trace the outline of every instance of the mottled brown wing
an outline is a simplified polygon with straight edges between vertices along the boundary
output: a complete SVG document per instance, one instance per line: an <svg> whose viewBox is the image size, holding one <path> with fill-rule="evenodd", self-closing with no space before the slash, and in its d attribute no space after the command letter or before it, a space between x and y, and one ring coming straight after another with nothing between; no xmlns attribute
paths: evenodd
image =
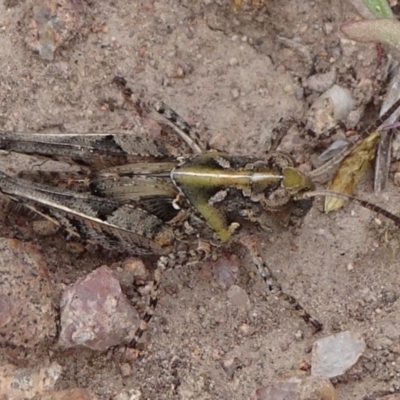
<svg viewBox="0 0 400 400"><path fill-rule="evenodd" d="M101 168L116 165L126 164L131 162L146 161L153 161L158 159L167 160L172 160L174 158L164 144L160 142L130 133L105 133L67 134L59 133L55 134L35 133L24 133L4 132L0 134L0 149L20 153L34 155L38 155L57 160L68 162L72 161L80 165L90 166L92 168Z"/></svg>
<svg viewBox="0 0 400 400"><path fill-rule="evenodd" d="M115 201L98 197L85 193L79 193L55 187L35 183L19 178L12 177L0 172L0 188L1 192L16 201L20 202L52 221L65 228L69 233L100 245L105 248L139 255L148 254L167 254L172 250L174 238L172 229L159 218L140 207L140 204L121 204Z"/></svg>

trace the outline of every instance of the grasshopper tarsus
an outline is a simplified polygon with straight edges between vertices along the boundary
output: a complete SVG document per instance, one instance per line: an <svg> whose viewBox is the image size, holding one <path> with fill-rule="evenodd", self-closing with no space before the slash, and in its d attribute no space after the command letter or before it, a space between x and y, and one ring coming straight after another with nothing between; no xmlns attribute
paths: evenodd
<svg viewBox="0 0 400 400"><path fill-rule="evenodd" d="M313 327L313 333L315 334L322 330L324 325L310 315L299 303L295 298L286 294L282 292L284 296L286 296L290 297L290 300L287 300L294 308L305 322Z"/></svg>
<svg viewBox="0 0 400 400"><path fill-rule="evenodd" d="M289 304L290 304L291 308L295 310L298 315L309 325L311 325L314 334L322 330L324 325L316 319L311 316L304 308L295 297L284 292L279 284L275 284L275 294L280 298Z"/></svg>

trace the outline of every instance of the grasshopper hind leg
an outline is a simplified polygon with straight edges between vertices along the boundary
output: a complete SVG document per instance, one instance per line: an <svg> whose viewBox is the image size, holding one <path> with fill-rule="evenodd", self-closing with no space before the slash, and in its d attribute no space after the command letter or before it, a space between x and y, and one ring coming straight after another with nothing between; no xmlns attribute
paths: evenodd
<svg viewBox="0 0 400 400"><path fill-rule="evenodd" d="M249 236L241 238L240 242L247 248L251 255L254 263L267 286L269 290L274 292L280 298L289 304L306 323L312 326L314 333L322 330L323 326L319 321L311 316L298 301L295 297L284 292L281 286L274 277L268 266L261 255L257 238L253 236Z"/></svg>
<svg viewBox="0 0 400 400"><path fill-rule="evenodd" d="M153 102L153 107L158 113L162 115L171 123L172 127L180 138L190 147L195 154L200 154L205 151L206 147L202 142L199 136L187 122L178 114L161 101Z"/></svg>
<svg viewBox="0 0 400 400"><path fill-rule="evenodd" d="M247 248L251 255L254 263L268 288L276 294L283 300L288 303L305 322L312 326L314 333L322 330L323 326L319 321L311 316L301 305L296 298L284 292L280 284L277 282L263 258L260 251L258 241L254 236L242 237L240 242ZM155 313L155 310L158 302L160 286L163 272L168 268L184 260L187 261L195 254L184 252L181 254L175 255L163 256L158 259L154 274L152 286L147 306L139 327L136 331L134 337L128 345L128 348L137 348L138 343L148 326ZM200 249L196 254L200 257L204 255Z"/></svg>
<svg viewBox="0 0 400 400"><path fill-rule="evenodd" d="M193 262L198 262L208 255L204 248L200 248L196 250L183 251L175 253L171 253L167 256L162 256L158 259L154 273L152 286L147 306L139 327L136 331L134 337L128 345L128 348L136 349L140 339L146 330L151 320L154 316L159 297L159 291L163 272L167 269L175 267L178 264L187 264Z"/></svg>
<svg viewBox="0 0 400 400"><path fill-rule="evenodd" d="M150 322L154 315L157 306L159 295L159 290L161 282L163 271L168 267L169 263L169 258L163 256L158 259L155 271L154 272L153 280L150 294L148 303L146 308L145 313L141 320L140 326L136 331L134 337L127 346L130 348L136 348L140 339L147 328Z"/></svg>

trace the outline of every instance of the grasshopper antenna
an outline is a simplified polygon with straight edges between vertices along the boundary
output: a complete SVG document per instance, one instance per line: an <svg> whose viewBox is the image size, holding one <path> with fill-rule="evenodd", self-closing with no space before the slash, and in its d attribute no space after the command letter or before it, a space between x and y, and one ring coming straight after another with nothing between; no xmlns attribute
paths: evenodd
<svg viewBox="0 0 400 400"><path fill-rule="evenodd" d="M317 191L307 192L301 194L296 198L301 199L323 196L328 197L334 197L345 200L350 200L355 202L365 208L384 216L394 222L396 226L400 226L400 217L381 207L375 204L365 200L349 195L342 193L326 190Z"/></svg>

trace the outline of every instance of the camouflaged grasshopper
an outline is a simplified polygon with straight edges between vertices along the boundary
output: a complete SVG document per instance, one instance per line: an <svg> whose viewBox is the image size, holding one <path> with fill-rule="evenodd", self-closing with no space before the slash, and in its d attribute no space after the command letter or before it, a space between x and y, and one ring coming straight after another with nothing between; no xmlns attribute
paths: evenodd
<svg viewBox="0 0 400 400"><path fill-rule="evenodd" d="M290 304L315 331L322 329L322 324L310 316L295 298L283 291L260 254L257 237L245 235L248 227L266 229L275 222L286 225L299 223L311 208L313 196L330 194L326 192L315 192L312 180L296 168L290 157L280 153L269 153L265 157L235 156L216 151L206 151L193 135L189 125L160 101L153 106L173 124L176 132L189 146L194 154L180 157L165 144L128 133L62 134L20 133L0 133L0 149L60 159L69 159L82 165L82 173L68 179L73 183L66 188L0 173L0 192L66 229L72 235L100 245L104 248L141 256L158 255L148 309L130 346L135 347L152 316L157 303L162 270L191 260L218 256L219 248L211 244L216 240L223 243L239 242L249 249L254 263L269 288ZM382 213L399 223L399 218L367 202L356 199L361 205ZM393 112L393 106L382 118ZM208 245L199 245L200 240Z"/></svg>

